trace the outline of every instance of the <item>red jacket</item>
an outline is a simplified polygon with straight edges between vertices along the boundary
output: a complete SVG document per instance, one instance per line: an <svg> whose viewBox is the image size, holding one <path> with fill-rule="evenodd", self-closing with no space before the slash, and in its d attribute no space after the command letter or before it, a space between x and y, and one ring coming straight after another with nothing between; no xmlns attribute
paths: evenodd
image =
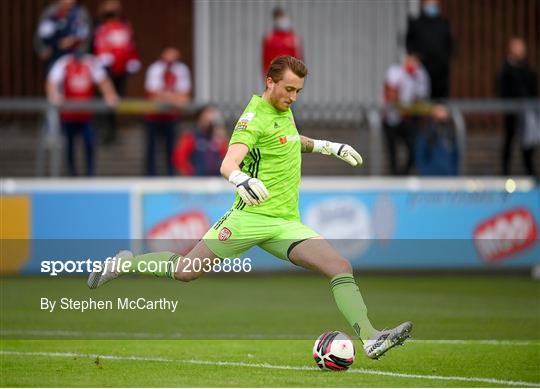
<svg viewBox="0 0 540 389"><path fill-rule="evenodd" d="M118 19L114 19L105 22L97 27L95 31L94 50L95 55L99 57L103 64L108 67L113 75L124 75L128 70L128 62L132 60L139 61L139 57L135 47L132 28L130 24Z"/></svg>
<svg viewBox="0 0 540 389"><path fill-rule="evenodd" d="M176 169L180 174L185 176L204 175L219 175L219 167L227 151L228 143L226 139L214 138L209 139L204 135L196 131L197 132L187 132L183 133L176 145L172 156L173 164Z"/></svg>
<svg viewBox="0 0 540 389"><path fill-rule="evenodd" d="M84 101L93 99L95 91L95 85L103 81L106 77L106 72L96 59L90 55L84 55L81 57L77 57L69 53L57 60L53 65L48 75L48 81L53 83L57 87L61 87L65 101ZM61 113L60 117L62 121L87 121L91 119L92 112L66 111Z"/></svg>
<svg viewBox="0 0 540 389"><path fill-rule="evenodd" d="M262 60L263 68L263 75L265 76L272 60L277 57L283 55L290 55L303 61L302 47L300 37L293 31L283 31L275 30L265 36L263 40L263 56Z"/></svg>

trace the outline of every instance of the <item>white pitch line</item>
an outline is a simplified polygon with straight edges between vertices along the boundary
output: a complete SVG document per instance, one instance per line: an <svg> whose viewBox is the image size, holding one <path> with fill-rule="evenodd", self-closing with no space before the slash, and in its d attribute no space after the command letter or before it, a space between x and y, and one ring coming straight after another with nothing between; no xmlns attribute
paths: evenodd
<svg viewBox="0 0 540 389"><path fill-rule="evenodd" d="M274 335L262 334L199 334L161 333L127 332L112 331L108 332L98 331L45 330L1 329L0 334L4 336L16 335L62 337L70 338L75 337L79 338L90 337L104 338L111 337L133 338L142 339L146 338L151 339L157 339L198 340L203 337L207 339L226 340L230 339L243 340L305 340L303 335L273 334ZM409 339L406 343L433 344L458 345L472 345L476 344L481 345L506 346L540 346L540 341L532 340L509 340L483 339L472 339L468 340L462 339Z"/></svg>
<svg viewBox="0 0 540 389"><path fill-rule="evenodd" d="M98 358L106 360L134 361L176 363L217 366L226 366L267 369L303 371L319 371L316 367L300 366L275 365L264 363L253 363L222 361L214 361L190 359L186 360L155 357L127 356L90 354L84 354L68 352L26 352L6 350L0 350L0 355L28 356L49 357L89 358L92 359ZM451 381L474 382L478 382L492 384L534 387L540 387L540 383L522 381L504 380L493 378L450 376L426 375L389 372L375 370L361 369L349 369L347 373L407 378L414 378L418 379Z"/></svg>
<svg viewBox="0 0 540 389"><path fill-rule="evenodd" d="M461 345L468 345L475 344L484 345L507 346L529 346L533 345L540 346L540 342L531 340L532 341L522 340L506 340L484 339L471 340L455 339L450 339L446 340L440 339L410 339L406 342L433 344Z"/></svg>

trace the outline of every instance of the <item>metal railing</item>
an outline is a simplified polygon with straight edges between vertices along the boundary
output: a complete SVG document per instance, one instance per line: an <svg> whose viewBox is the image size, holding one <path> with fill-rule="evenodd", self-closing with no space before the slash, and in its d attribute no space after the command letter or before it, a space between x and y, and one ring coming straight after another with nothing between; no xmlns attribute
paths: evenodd
<svg viewBox="0 0 540 389"><path fill-rule="evenodd" d="M146 113L159 111L164 112L176 111L189 116L195 113L206 104L192 104L179 108L142 99L124 99L114 107L110 107L101 100L94 100L82 102L68 102L60 107L53 106L43 98L0 98L0 113L38 113L43 115L43 121L37 153L36 168L36 176L45 176L44 169L47 151L49 151L49 176L60 176L62 139L58 111L70 111L115 112L122 115L142 115ZM382 119L384 112L392 107L369 104L325 106L323 107L298 104L295 109L295 117L299 121L315 123L322 125L342 120L359 128L365 123L370 134L370 175L382 175L383 142ZM540 109L540 100L474 100L450 100L439 102L448 108L455 131L460 164L458 171L463 175L467 138L467 126L464 115L470 113L523 113L530 109ZM217 103L215 105L221 110L226 121L234 122L244 107Z"/></svg>
<svg viewBox="0 0 540 389"><path fill-rule="evenodd" d="M459 157L459 162L458 171L461 176L464 172L464 168L465 156L467 152L466 146L467 136L467 126L464 115L471 113L489 114L500 113L511 113L522 114L531 109L540 110L540 100L531 99L515 100L490 99L484 100L462 99L464 100L449 100L438 102L446 107L449 111L451 120L454 126L456 134L456 140ZM370 147L372 152L377 151L371 157L371 162L370 175L380 175L382 172L382 117L385 111L392 107L377 106L376 105L365 107L365 115L370 133Z"/></svg>

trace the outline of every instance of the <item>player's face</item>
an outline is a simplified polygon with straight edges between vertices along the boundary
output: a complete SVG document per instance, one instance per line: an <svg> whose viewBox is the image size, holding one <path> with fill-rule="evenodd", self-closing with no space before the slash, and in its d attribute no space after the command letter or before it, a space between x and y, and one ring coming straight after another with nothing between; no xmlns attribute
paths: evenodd
<svg viewBox="0 0 540 389"><path fill-rule="evenodd" d="M284 74L282 79L276 83L272 79L267 79L268 97L269 102L279 111L287 111L291 105L295 102L304 85L304 78L299 77L289 69L287 69Z"/></svg>

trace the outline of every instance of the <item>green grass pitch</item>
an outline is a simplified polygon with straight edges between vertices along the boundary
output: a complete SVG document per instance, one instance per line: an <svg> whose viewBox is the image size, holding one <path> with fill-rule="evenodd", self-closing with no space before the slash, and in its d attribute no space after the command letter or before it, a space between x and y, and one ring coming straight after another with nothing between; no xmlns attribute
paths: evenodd
<svg viewBox="0 0 540 389"><path fill-rule="evenodd" d="M108 386L167 387L171 386L206 387L434 387L457 387L540 386L540 283L522 276L362 276L359 272L356 278L365 298L373 324L380 328L393 326L406 319L414 322L413 340L391 351L379 361L368 360L363 354L357 341L357 360L348 372L319 371L310 355L314 340L325 330L352 332L334 304L327 280L322 277L294 274L285 274L209 276L188 284L151 278L125 277L95 291L87 290L84 278L17 277L1 279L1 303L0 386L48 386L61 387ZM118 297L171 298L180 301L177 311L64 311L47 312L40 309L41 297L56 299L63 297L78 299L114 299Z"/></svg>

